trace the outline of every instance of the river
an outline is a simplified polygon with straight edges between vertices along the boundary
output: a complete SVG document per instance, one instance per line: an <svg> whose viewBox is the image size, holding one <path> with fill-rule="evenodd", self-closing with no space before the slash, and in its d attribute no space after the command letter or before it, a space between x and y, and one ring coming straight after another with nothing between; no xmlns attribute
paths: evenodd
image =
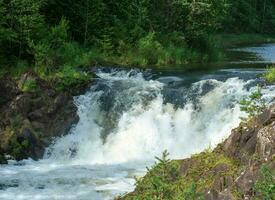
<svg viewBox="0 0 275 200"><path fill-rule="evenodd" d="M255 65L262 67L275 61L275 45L269 44L260 46L239 48L228 50L228 62L212 64L220 68L206 71L187 72L177 68L165 68L155 71L150 70L99 68L95 70L97 77L94 84L85 94L75 97L75 102L80 120L70 131L67 135L57 139L47 150L43 159L36 161L30 159L19 162L9 161L9 165L0 165L0 200L70 200L93 200L112 199L117 195L134 190L135 176L142 176L146 171L146 166L151 166L154 162L154 156L160 156L164 150L168 150L172 159L184 158L210 147L213 147L230 135L230 130L238 125L241 117L246 115L240 111L238 102L256 89L257 84L263 83L261 76L264 72L265 68L255 68ZM268 102L275 98L275 87L271 85L263 89L264 97Z"/></svg>

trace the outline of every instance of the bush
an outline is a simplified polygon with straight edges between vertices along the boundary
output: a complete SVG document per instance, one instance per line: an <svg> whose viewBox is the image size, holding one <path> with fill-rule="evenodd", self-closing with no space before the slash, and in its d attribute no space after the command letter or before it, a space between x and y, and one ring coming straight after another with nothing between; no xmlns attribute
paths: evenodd
<svg viewBox="0 0 275 200"><path fill-rule="evenodd" d="M26 156L30 150L30 144L28 140L24 140L20 142L17 140L16 136L13 136L9 142L8 151L9 154L17 160L21 160L26 158Z"/></svg>
<svg viewBox="0 0 275 200"><path fill-rule="evenodd" d="M142 38L138 41L138 50L140 54L144 59L146 63L144 64L149 65L155 65L159 63L161 59L165 57L165 52L161 43L156 40L155 33L151 32L148 35Z"/></svg>
<svg viewBox="0 0 275 200"><path fill-rule="evenodd" d="M65 19L61 19L60 23L57 25L51 28L48 35L44 37L44 39L35 44L32 40L29 45L32 49L32 53L34 56L35 61L35 65L38 67L44 67L46 72L55 70L64 63L64 59L69 57L62 58L64 57L63 51L66 49L66 46L68 38L68 34L67 33L69 28L68 23Z"/></svg>
<svg viewBox="0 0 275 200"><path fill-rule="evenodd" d="M94 49L91 50L86 52L85 52L80 56L78 57L77 64L75 65L83 67L96 65L105 63L105 58L98 50Z"/></svg>
<svg viewBox="0 0 275 200"><path fill-rule="evenodd" d="M240 101L240 105L241 111L243 111L247 113L249 117L250 118L251 118L258 115L263 112L266 108L266 103L264 99L262 99L261 87L260 89L259 85L257 91L251 93L251 95L246 99L244 99Z"/></svg>
<svg viewBox="0 0 275 200"><path fill-rule="evenodd" d="M271 83L275 83L275 67L273 66L274 67L269 67L267 70L267 71L264 76L264 77L267 81L267 82Z"/></svg>
<svg viewBox="0 0 275 200"><path fill-rule="evenodd" d="M197 184L191 181L185 182L187 184L183 184L183 181L185 181L184 177L181 176L180 171L180 162L178 161L168 159L168 152L164 151L161 158L156 157L157 161L153 167L149 169L146 175L142 178L137 180L136 185L136 190L132 193L129 194L121 199L129 200L156 199L156 200L160 199L165 200L175 200L179 199L186 200L197 200L202 199L202 195L198 191Z"/></svg>
<svg viewBox="0 0 275 200"><path fill-rule="evenodd" d="M33 92L37 91L38 87L36 81L37 80L31 79L27 79L23 84L21 90L24 92Z"/></svg>
<svg viewBox="0 0 275 200"><path fill-rule="evenodd" d="M156 158L158 162L151 168L153 169L148 169L148 172L146 176L142 179L137 180L136 187L137 185L137 191L142 199L173 199L173 196L175 192L173 186L173 182L174 182L179 179L179 164L168 159L168 155L169 155L167 151L164 151L162 157L160 158L156 157Z"/></svg>
<svg viewBox="0 0 275 200"><path fill-rule="evenodd" d="M86 73L81 71L79 71L69 66L65 66L59 71L55 74L53 78L56 83L56 86L57 90L62 91L70 91L73 89L75 89L81 87L81 86L86 84L90 80L90 76Z"/></svg>
<svg viewBox="0 0 275 200"><path fill-rule="evenodd" d="M262 178L256 182L254 189L254 190L257 194L257 196L261 199L270 200L274 200L275 194L275 175L271 171L266 165L263 165L261 168L261 172Z"/></svg>

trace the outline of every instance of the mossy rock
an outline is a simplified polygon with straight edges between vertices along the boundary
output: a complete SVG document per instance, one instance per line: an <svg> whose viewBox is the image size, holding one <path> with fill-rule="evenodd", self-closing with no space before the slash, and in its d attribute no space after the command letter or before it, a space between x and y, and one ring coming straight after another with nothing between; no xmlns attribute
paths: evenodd
<svg viewBox="0 0 275 200"><path fill-rule="evenodd" d="M145 176L137 181L135 192L130 193L123 197L119 197L118 199L134 200L149 199L177 200L180 199L185 200L194 199L198 200L203 198L204 190L213 188L219 190L215 184L219 184L218 180L225 180L224 182L225 188L229 184L233 183L233 178L237 172L239 163L227 157L222 154L210 151L206 151L195 155L188 159L182 160L167 161L160 160L160 162L151 169L148 172Z"/></svg>

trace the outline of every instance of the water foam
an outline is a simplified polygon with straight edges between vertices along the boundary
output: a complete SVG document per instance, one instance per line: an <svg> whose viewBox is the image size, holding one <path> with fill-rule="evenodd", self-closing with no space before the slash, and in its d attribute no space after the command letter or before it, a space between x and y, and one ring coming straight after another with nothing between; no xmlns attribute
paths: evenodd
<svg viewBox="0 0 275 200"><path fill-rule="evenodd" d="M170 90L169 81L159 82L162 80L146 80L141 72L133 71L120 71L104 72L96 72L99 78L87 93L75 98L75 102L78 108L79 123L73 127L68 135L59 138L48 148L43 160L38 161L26 160L21 163L12 163L0 169L0 199L11 200L15 199L58 200L71 199L92 200L112 199L115 195L134 190L134 177L144 175L145 167L153 163L155 156L159 156L166 148L170 153L171 158L183 158L203 150L220 142L230 134L230 130L240 122L240 117L245 115L240 110L238 101L256 89L254 80L243 80L239 78L229 78L222 81L210 78L198 81L183 89L179 88L172 91L186 91L175 96L184 102L177 105L173 99L167 100L165 90ZM275 94L274 86L264 89L265 98L270 99L274 98ZM180 82L180 77L175 81Z"/></svg>
<svg viewBox="0 0 275 200"><path fill-rule="evenodd" d="M202 94L196 104L190 100L182 107L177 108L170 103L164 103L164 99L162 94L163 84L157 81L148 81L143 78L141 72L131 76L127 73L120 72L115 74L101 73L97 74L107 82L110 87L118 82L132 86L125 92L119 93L111 100L116 101L114 105L123 103L131 99L131 106L120 114L117 120L117 126L112 129L104 142L100 134L103 128L96 123L101 117L101 105L100 98L104 91L90 92L76 99L79 110L80 121L70 134L60 139L49 149L50 153L50 159L67 159L69 158L78 163L95 164L115 164L139 161L148 161L161 154L164 150L168 150L172 158L182 158L194 153L201 151L210 146L214 146L230 134L230 130L240 122L240 117L244 115L240 110L237 102L243 97L249 93L246 87L251 81L245 81L238 78L230 78L224 82L212 79L204 80L194 83L189 90L196 90ZM207 84L213 86L213 89L204 94L203 87ZM148 102L144 102L144 96L149 96L155 94L153 99Z"/></svg>

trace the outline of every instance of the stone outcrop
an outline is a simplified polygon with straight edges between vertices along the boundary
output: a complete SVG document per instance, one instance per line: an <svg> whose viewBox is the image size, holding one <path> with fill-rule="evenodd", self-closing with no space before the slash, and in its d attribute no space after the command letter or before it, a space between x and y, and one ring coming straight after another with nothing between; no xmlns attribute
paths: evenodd
<svg viewBox="0 0 275 200"><path fill-rule="evenodd" d="M26 73L19 80L15 81L11 79L0 79L0 94L1 98L0 105L0 163L6 163L4 157L9 156L17 160L24 159L30 157L34 159L38 159L42 157L45 148L51 143L53 138L61 135L67 133L71 126L78 121L77 109L73 102L73 98L71 94L64 92L59 92L49 83L39 78L32 73ZM28 91L23 91L23 86L26 81L34 81L35 85ZM35 91L31 90L34 88Z"/></svg>
<svg viewBox="0 0 275 200"><path fill-rule="evenodd" d="M149 198L157 198L158 194L162 199L178 199L178 195L183 199L189 199L222 200L230 200L273 199L275 195L275 105L267 109L260 115L240 124L237 128L233 129L231 134L224 142L220 144L212 151L206 151L183 160L173 161L179 164L179 174L176 178L172 176L175 172L171 172L173 166L173 171L177 169L174 165L168 163L165 165L166 171L158 171L161 167L162 163L152 168L138 183L135 191L117 199L127 200ZM261 190L255 189L259 180L262 186L268 187L268 192L270 197L266 197ZM268 178L264 176L262 169L266 167L270 174ZM190 190L190 185L193 181L197 186L196 190ZM172 187L173 193L169 193ZM172 180L172 177L175 181L166 182ZM197 195L201 197L193 197ZM160 182L155 182L156 179Z"/></svg>
<svg viewBox="0 0 275 200"><path fill-rule="evenodd" d="M206 195L206 199L227 199L231 200L236 199L252 199L256 195L254 189L253 189L257 180L261 177L260 169L263 164L269 166L270 170L274 172L275 170L275 163L274 159L275 151L275 105L264 111L262 114L246 122L241 123L239 127L233 130L231 134L227 140L216 148L215 151L225 155L239 163L237 172L236 172L235 176L227 176L222 179L232 179L226 188L218 188L214 183L209 190L217 194L214 198L213 194L211 197ZM222 185L222 180L218 182ZM235 192L235 196L231 194Z"/></svg>

